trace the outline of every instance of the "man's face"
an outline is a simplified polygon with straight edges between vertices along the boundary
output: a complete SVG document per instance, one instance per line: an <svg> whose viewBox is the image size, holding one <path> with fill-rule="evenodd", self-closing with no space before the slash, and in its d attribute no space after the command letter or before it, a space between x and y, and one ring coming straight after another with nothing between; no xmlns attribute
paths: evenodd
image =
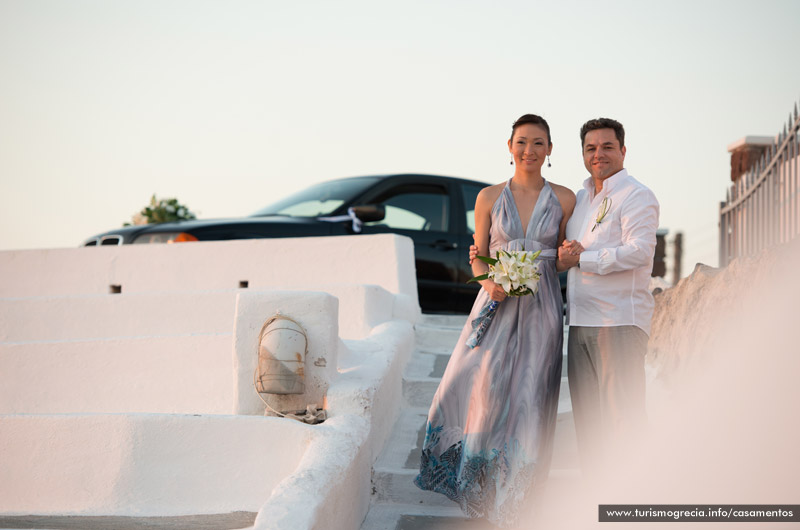
<svg viewBox="0 0 800 530"><path fill-rule="evenodd" d="M625 147L621 147L613 129L609 128L591 130L585 136L583 148L583 154L585 166L595 180L604 180L622 170L626 151Z"/></svg>

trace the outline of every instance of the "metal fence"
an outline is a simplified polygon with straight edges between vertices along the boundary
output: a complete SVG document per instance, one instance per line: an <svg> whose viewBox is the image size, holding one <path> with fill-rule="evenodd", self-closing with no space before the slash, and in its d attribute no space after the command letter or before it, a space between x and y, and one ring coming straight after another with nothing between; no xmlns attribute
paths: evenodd
<svg viewBox="0 0 800 530"><path fill-rule="evenodd" d="M753 254L765 248L790 241L800 233L800 185L800 147L798 143L798 133L800 127L796 103L783 130L755 165L731 185L725 201L720 203L720 222L719 266L724 267L734 258Z"/></svg>

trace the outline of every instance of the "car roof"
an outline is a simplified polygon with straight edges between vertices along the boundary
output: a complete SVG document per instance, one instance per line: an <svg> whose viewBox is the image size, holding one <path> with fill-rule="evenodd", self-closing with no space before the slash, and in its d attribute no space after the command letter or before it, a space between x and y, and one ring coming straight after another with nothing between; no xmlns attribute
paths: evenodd
<svg viewBox="0 0 800 530"><path fill-rule="evenodd" d="M328 181L342 180L349 179L376 178L384 180L408 177L437 179L452 181L458 181L486 185L491 185L490 183L483 181L458 177L421 173L407 172L409 173L399 173L387 174L369 175L331 179Z"/></svg>

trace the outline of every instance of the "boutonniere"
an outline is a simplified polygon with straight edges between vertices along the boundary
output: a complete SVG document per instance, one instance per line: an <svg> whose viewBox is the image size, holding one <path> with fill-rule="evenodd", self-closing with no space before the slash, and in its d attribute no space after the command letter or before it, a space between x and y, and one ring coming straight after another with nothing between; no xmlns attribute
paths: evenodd
<svg viewBox="0 0 800 530"><path fill-rule="evenodd" d="M603 221L611 208L612 201L607 195L603 200L599 209L598 210L594 225L592 229L592 233L596 229L599 224Z"/></svg>

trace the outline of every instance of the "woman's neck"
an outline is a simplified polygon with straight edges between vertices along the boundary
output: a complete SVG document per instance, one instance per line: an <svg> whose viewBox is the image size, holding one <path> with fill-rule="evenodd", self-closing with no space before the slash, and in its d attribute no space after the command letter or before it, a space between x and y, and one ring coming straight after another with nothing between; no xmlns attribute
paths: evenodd
<svg viewBox="0 0 800 530"><path fill-rule="evenodd" d="M535 172L526 172L517 168L512 178L513 181L519 186L536 190L540 190L544 185L544 179L541 174L541 171Z"/></svg>

